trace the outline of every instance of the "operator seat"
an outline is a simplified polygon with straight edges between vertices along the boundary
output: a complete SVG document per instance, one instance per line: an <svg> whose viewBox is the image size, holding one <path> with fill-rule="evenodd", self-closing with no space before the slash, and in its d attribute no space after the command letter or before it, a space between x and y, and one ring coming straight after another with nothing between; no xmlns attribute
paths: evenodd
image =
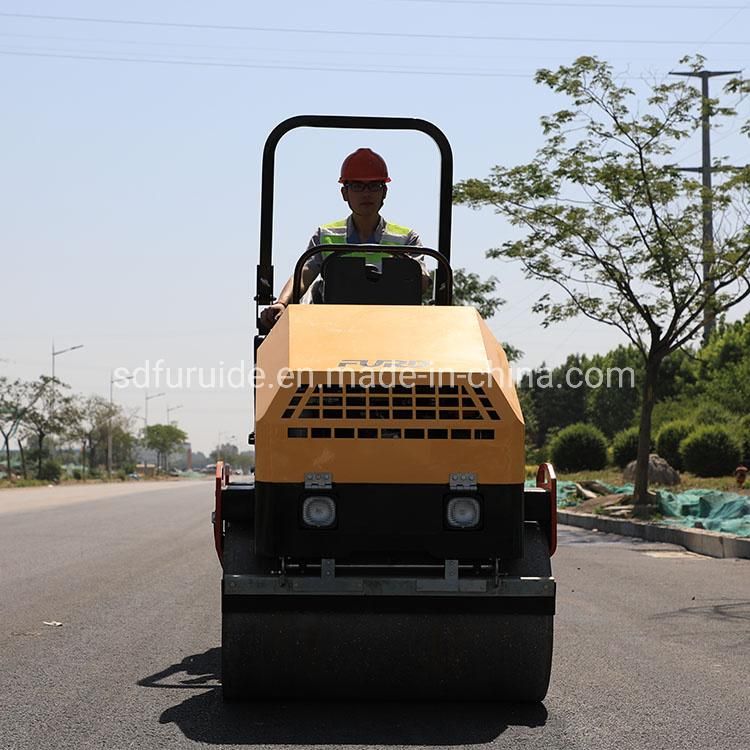
<svg viewBox="0 0 750 750"><path fill-rule="evenodd" d="M422 270L419 262L407 257L384 257L380 266L368 263L366 258L348 256L344 254L332 254L324 260L321 272L323 283L323 303L328 304L412 305L420 305L422 301Z"/></svg>

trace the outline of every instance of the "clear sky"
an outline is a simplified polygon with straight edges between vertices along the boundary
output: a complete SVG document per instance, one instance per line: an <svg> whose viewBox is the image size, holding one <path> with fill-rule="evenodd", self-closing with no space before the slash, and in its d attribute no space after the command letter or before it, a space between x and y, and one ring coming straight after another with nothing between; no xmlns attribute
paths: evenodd
<svg viewBox="0 0 750 750"><path fill-rule="evenodd" d="M30 378L50 372L52 340L58 350L83 343L85 348L56 357L56 374L78 392L108 396L111 370L139 368L163 358L165 367L225 368L249 366L259 223L260 158L266 134L283 118L302 113L411 116L429 119L446 132L454 150L454 179L485 176L493 165L526 162L541 143L538 118L564 103L533 83L534 70L568 63L581 54L596 54L635 80L647 73L663 78L683 54L703 53L711 69L748 69L750 4L737 0L678 2L505 2L497 0L281 0L275 2L172 0L0 0L0 277L3 303L0 330L0 374ZM275 260L277 282L285 278L316 225L346 215L336 184L341 158L358 146L369 145L387 158L393 180L383 215L418 229L426 245L437 244L437 150L424 135L313 131L297 131L283 140L278 153ZM620 341L614 331L582 319L545 330L529 309L542 287L524 279L518 267L484 259L484 252L510 236L507 225L490 211L474 212L462 207L454 209L453 264L502 279L499 292L508 302L491 322L496 335L526 352L522 365L557 364L569 353L606 351ZM220 436L242 446L252 420L247 388L150 388L148 394L167 393L149 402L149 423L165 420L168 405L197 450L210 451ZM713 152L741 165L750 162L750 142L739 134L740 121L715 133ZM143 417L145 389L115 389L115 400ZM699 164L701 143L696 139L679 153L683 166ZM747 99L738 110L748 119Z"/></svg>

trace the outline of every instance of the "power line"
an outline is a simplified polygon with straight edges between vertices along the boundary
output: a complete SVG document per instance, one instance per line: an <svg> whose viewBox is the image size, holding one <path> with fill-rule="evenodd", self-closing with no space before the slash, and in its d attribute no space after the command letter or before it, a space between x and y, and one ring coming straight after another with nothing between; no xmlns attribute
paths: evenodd
<svg viewBox="0 0 750 750"><path fill-rule="evenodd" d="M392 2L457 5L478 5L504 7L567 7L587 9L591 8L604 9L635 9L652 10L656 9L673 10L747 10L747 5L734 5L666 4L608 3L594 2L590 3L578 2L549 2L530 0L388 0Z"/></svg>
<svg viewBox="0 0 750 750"><path fill-rule="evenodd" d="M478 78L533 78L532 74L474 71L429 70L384 68L359 68L334 66L286 65L223 61L213 61L181 59L130 57L76 54L57 52L34 52L0 49L0 55L93 61L120 62L223 68L279 70L289 70L330 72L388 74L467 77Z"/></svg>
<svg viewBox="0 0 750 750"><path fill-rule="evenodd" d="M415 32L390 32L277 27L209 24L157 21L148 21L136 19L116 19L74 16L43 15L0 12L0 17L36 20L125 25L151 27L268 33L279 33L309 35L327 35L353 37L428 39L475 41L578 43L699 45L703 44L733 46L750 46L750 41L703 42L699 40L635 39L607 39L560 37L548 37L493 35L423 33Z"/></svg>
<svg viewBox="0 0 750 750"><path fill-rule="evenodd" d="M227 51L262 52L274 52L283 54L287 57L291 54L310 55L350 55L355 54L361 56L376 55L382 59L382 49L367 52L362 49L330 48L299 48L259 46L197 43L193 42L174 42L145 40L57 35L35 34L24 34L8 32L0 32L0 37L11 39L27 40L37 40L91 44L117 45L195 49L207 49ZM499 55L451 53L451 59L491 61L508 61L531 60L538 62L538 55ZM445 53L416 50L388 51L388 58L445 58ZM97 50L59 50L84 53ZM626 60L631 61L635 58L629 56ZM612 61L618 58L608 58Z"/></svg>

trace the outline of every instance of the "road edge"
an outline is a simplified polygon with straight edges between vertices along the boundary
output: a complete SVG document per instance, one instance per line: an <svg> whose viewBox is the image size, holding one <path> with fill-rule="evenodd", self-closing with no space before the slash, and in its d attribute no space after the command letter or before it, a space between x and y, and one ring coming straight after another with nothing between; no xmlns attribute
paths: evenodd
<svg viewBox="0 0 750 750"><path fill-rule="evenodd" d="M586 529L639 538L649 541L670 543L682 546L692 552L716 558L733 558L750 559L750 539L706 530L689 529L636 520L612 518L586 513L574 512L558 509L557 515L559 523Z"/></svg>

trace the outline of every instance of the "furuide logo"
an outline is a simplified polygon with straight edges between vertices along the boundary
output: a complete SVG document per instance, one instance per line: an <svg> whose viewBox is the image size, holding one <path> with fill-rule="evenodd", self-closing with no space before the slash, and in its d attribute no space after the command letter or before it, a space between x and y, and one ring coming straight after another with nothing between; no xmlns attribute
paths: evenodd
<svg viewBox="0 0 750 750"><path fill-rule="evenodd" d="M370 360L368 359L346 359L339 362L338 367L356 366L360 367L379 368L407 368L412 369L429 367L433 362L426 360L379 359Z"/></svg>

